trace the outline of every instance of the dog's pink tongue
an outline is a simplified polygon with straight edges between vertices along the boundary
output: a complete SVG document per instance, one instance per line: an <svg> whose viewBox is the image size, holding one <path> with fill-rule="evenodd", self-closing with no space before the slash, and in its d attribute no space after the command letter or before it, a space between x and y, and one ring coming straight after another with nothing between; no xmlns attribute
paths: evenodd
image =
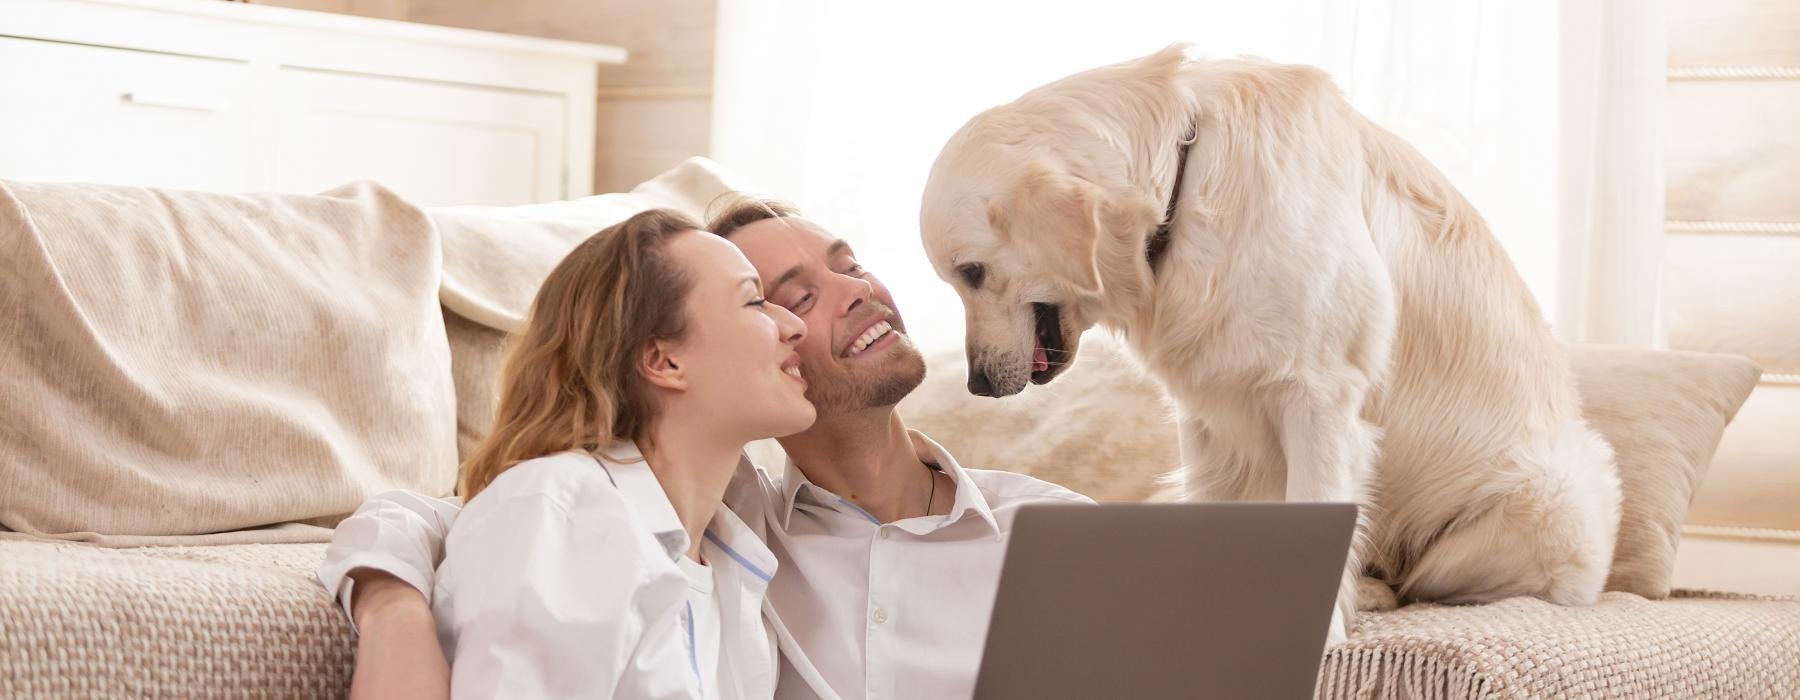
<svg viewBox="0 0 1800 700"><path fill-rule="evenodd" d="M1048 360L1046 350L1040 345L1034 348L1032 371L1044 371L1048 369Z"/></svg>

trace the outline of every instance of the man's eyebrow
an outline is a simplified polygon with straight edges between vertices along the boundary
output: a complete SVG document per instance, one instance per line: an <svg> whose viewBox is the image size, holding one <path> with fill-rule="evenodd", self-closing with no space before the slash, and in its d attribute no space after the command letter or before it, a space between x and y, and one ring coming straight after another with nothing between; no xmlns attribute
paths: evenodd
<svg viewBox="0 0 1800 700"><path fill-rule="evenodd" d="M793 266L776 277L766 288L770 295L792 280L803 272L803 264ZM841 239L836 239L827 247L825 256L828 260L836 257L841 253L846 253L850 251L849 243Z"/></svg>
<svg viewBox="0 0 1800 700"><path fill-rule="evenodd" d="M776 277L774 281L766 287L768 294L772 294L801 274L803 269L803 265L795 265Z"/></svg>

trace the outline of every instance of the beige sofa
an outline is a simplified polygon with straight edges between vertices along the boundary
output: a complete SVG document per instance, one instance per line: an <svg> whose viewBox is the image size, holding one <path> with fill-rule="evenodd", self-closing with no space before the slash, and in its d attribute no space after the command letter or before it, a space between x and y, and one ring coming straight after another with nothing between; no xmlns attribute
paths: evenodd
<svg viewBox="0 0 1800 700"><path fill-rule="evenodd" d="M0 534L0 697L240 696L314 697L343 695L353 669L354 640L344 617L312 577L331 525L365 496L395 487L447 489L452 460L438 459L425 469L377 450L358 463L331 464L332 457L272 463L249 449L230 463L199 460L210 490L174 489L148 500L126 487L92 492L133 508L107 517L136 528L128 532L74 529ZM1320 697L1800 697L1800 601L1731 593L1679 591L1665 601L1612 592L1594 609L1567 609L1524 599L1477 607L1414 606L1358 618L1349 642L1329 651L1320 675ZM409 325L409 332L435 333L452 366L424 377L456 395L455 410L442 410L421 454L462 451L486 429L483 407L491 382L496 339L519 315L538 276L573 239L642 206L697 207L732 182L714 166L696 160L628 195L510 211L451 210L423 213L366 188L349 197L355 211L384 206L385 216L364 218L378 228L399 226L441 247L439 288L440 320ZM959 356L934 357L929 382L902 407L911 422L940 439L970 465L1028 471L1107 501L1154 498L1160 474L1176 462L1173 434L1156 390L1110 345L1090 342L1079 365L1058 383L1007 401L976 400L962 392ZM57 199L38 191L35 201L0 201L0 243L18 244L25 209L45 226ZM248 222L267 221L335 203L288 198L226 200ZM28 508L55 494L20 493L9 479L10 500L0 500L0 519L22 508L32 524L84 522L70 508ZM0 476L57 486L28 455L0 441ZM317 397L305 406L369 400L365 392L330 381L331 367L318 368L320 386L346 394ZM128 237L188 219L133 216L109 236ZM248 304L246 313L267 315L285 302L275 296ZM30 410L31 395L15 395L0 410ZM242 520L233 533L211 534L226 517ZM68 206L110 206L71 194ZM198 195L158 193L141 204ZM23 335L0 332L0 343L24 343ZM754 448L764 461L779 458L763 443ZM271 440L294 438L275 426ZM23 317L7 306L0 319ZM101 460L96 468L130 468ZM171 364L171 372L203 371Z"/></svg>
<svg viewBox="0 0 1800 700"><path fill-rule="evenodd" d="M1781 567L1750 560L1720 560L1716 580L1744 582L1744 588L1677 589L1660 601L1625 592L1605 592L1599 605L1587 609L1565 608L1522 597L1484 606L1411 605L1392 612L1360 614L1347 643L1329 650L1319 675L1319 698L1800 698L1800 598L1742 591L1790 590L1800 582L1762 575ZM933 435L965 463L1031 473L1107 501L1165 500L1174 496L1163 467L1179 462L1174 426L1160 391L1108 337L1092 332L1083 338L1078 364L1056 382L1003 401L970 397L962 387L964 357L957 351L930 358L927 382L901 405L910 425ZM1793 555L1770 546L1774 557Z"/></svg>

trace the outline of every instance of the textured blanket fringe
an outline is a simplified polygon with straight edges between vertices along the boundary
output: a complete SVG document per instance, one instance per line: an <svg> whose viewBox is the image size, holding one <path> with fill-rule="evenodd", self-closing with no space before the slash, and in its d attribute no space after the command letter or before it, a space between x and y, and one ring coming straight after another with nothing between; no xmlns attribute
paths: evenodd
<svg viewBox="0 0 1800 700"><path fill-rule="evenodd" d="M1316 684L1315 697L1322 700L1477 700L1499 696L1487 679L1447 661L1429 650L1360 647L1339 649L1329 652L1321 666Z"/></svg>

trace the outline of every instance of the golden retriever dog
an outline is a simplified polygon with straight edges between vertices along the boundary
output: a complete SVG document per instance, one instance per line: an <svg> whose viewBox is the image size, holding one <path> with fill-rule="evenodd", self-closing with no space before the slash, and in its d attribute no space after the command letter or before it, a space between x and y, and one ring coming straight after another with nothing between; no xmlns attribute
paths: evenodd
<svg viewBox="0 0 1800 700"><path fill-rule="evenodd" d="M1585 425L1568 363L1529 292L1481 217L1435 168L1403 141L1357 113L1322 70L1255 60L1199 60L1177 45L1145 58L1075 74L974 117L949 140L932 168L921 209L922 240L937 274L957 289L966 309L970 392L1000 398L1052 380L1075 359L1080 334L1095 323L1121 334L1137 360L1161 383L1178 413L1183 466L1174 476L1189 499L1355 502L1364 514L1333 618L1332 639L1343 639L1350 612L1417 600L1475 604L1523 594L1570 606L1595 603L1608 573L1620 511L1620 486L1609 443Z"/></svg>

